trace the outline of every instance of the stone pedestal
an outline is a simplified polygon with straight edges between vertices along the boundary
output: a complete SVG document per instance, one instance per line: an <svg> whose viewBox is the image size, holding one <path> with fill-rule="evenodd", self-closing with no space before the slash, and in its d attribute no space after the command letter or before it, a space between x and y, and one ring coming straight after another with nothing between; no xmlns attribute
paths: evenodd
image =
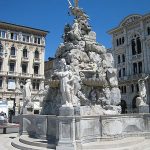
<svg viewBox="0 0 150 150"><path fill-rule="evenodd" d="M60 107L59 112L59 116L73 116L74 114L74 107L62 106L64 107Z"/></svg>
<svg viewBox="0 0 150 150"><path fill-rule="evenodd" d="M58 144L56 148L56 150L76 150L75 133L75 124L74 109L75 108L71 107L64 106L59 109L59 115L58 119L59 125L59 140Z"/></svg>
<svg viewBox="0 0 150 150"><path fill-rule="evenodd" d="M149 105L140 105L142 106L138 106L138 113L149 113Z"/></svg>

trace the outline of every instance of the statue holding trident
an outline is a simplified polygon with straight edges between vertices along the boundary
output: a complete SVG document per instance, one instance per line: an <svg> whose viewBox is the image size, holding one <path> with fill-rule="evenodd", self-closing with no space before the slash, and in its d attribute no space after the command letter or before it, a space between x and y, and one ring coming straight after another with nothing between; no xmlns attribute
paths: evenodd
<svg viewBox="0 0 150 150"><path fill-rule="evenodd" d="M78 18L82 17L84 19L88 19L89 18L81 8L80 9L78 5L79 1L80 0L75 0L74 2L75 6L72 6L72 2L71 4L70 0L68 0L69 6L70 11L71 10L72 15L76 16L76 18Z"/></svg>
<svg viewBox="0 0 150 150"><path fill-rule="evenodd" d="M74 0L75 7L78 7L78 4L79 0ZM68 0L69 5L72 7L72 5L70 1L71 0Z"/></svg>

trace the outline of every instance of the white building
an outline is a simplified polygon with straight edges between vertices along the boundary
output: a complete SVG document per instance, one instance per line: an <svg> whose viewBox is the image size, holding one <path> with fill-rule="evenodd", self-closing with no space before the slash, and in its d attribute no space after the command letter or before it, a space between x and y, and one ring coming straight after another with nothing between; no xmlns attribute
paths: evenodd
<svg viewBox="0 0 150 150"><path fill-rule="evenodd" d="M137 111L136 106L136 98L138 95L139 88L137 83L139 79L143 78L150 74L150 14L143 15L139 15L136 14L128 16L122 20L118 27L115 28L109 31L108 33L112 35L112 53L114 57L115 61L115 66L118 70L119 85L122 93L122 100L123 112L135 112ZM147 93L147 104L150 104L150 80L149 78L144 82L146 83Z"/></svg>
<svg viewBox="0 0 150 150"><path fill-rule="evenodd" d="M32 83L33 89L32 93L34 101L35 113L38 113L39 107L40 109L39 100L39 96L37 96L37 92L39 91L41 82L42 81L44 80L44 66L45 44L45 38L48 32L43 30L37 29L32 28L4 22L0 22L0 99L3 100L7 100L9 109L15 111L16 113L19 112L20 107L22 104L22 95L21 90L23 86L25 83L26 79L31 79Z"/></svg>

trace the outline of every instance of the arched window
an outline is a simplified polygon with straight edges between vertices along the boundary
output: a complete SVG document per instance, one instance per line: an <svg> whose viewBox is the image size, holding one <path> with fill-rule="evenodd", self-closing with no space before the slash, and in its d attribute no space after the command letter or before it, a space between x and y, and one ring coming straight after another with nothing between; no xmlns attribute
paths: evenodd
<svg viewBox="0 0 150 150"><path fill-rule="evenodd" d="M119 42L117 38L116 43L117 41L117 47L119 44Z"/></svg>
<svg viewBox="0 0 150 150"><path fill-rule="evenodd" d="M139 91L139 86L140 85L136 84L136 89L138 93Z"/></svg>
<svg viewBox="0 0 150 150"><path fill-rule="evenodd" d="M133 74L135 75L137 72L137 63L133 63Z"/></svg>
<svg viewBox="0 0 150 150"><path fill-rule="evenodd" d="M141 52L141 41L139 37L138 36L136 40L137 44L137 51L139 55Z"/></svg>
<svg viewBox="0 0 150 150"><path fill-rule="evenodd" d="M39 51L37 49L35 52L35 58L38 59L39 59Z"/></svg>
<svg viewBox="0 0 150 150"><path fill-rule="evenodd" d="M138 62L139 73L142 73L142 62Z"/></svg>
<svg viewBox="0 0 150 150"><path fill-rule="evenodd" d="M132 55L136 55L136 51L135 47L136 43L135 45L135 40L133 38L131 42L132 50Z"/></svg>
<svg viewBox="0 0 150 150"><path fill-rule="evenodd" d="M123 53L122 58L122 62L125 62L125 55Z"/></svg>
<svg viewBox="0 0 150 150"><path fill-rule="evenodd" d="M123 76L127 75L126 74L125 68L123 68Z"/></svg>
<svg viewBox="0 0 150 150"><path fill-rule="evenodd" d="M124 44L124 40L125 41L123 36L122 39L122 44Z"/></svg>
<svg viewBox="0 0 150 150"><path fill-rule="evenodd" d="M134 85L132 83L131 87L131 91L133 94L134 90Z"/></svg>
<svg viewBox="0 0 150 150"><path fill-rule="evenodd" d="M12 46L11 49L10 55L15 56L16 54L16 50L14 46Z"/></svg>
<svg viewBox="0 0 150 150"><path fill-rule="evenodd" d="M25 47L23 50L23 57L25 58L29 57L27 55L27 49Z"/></svg>
<svg viewBox="0 0 150 150"><path fill-rule="evenodd" d="M118 55L118 64L121 62L120 55Z"/></svg>
<svg viewBox="0 0 150 150"><path fill-rule="evenodd" d="M120 37L119 40L119 45L121 45L121 41L122 42Z"/></svg>
<svg viewBox="0 0 150 150"><path fill-rule="evenodd" d="M121 77L121 68L118 73L118 77Z"/></svg>
<svg viewBox="0 0 150 150"><path fill-rule="evenodd" d="M125 100L121 100L121 114L124 114L128 112L126 112L127 106L126 101Z"/></svg>

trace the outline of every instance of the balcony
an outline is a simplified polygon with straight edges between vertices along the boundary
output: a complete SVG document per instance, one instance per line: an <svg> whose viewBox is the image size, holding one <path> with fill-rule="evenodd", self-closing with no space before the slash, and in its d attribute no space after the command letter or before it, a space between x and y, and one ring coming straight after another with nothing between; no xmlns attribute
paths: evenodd
<svg viewBox="0 0 150 150"><path fill-rule="evenodd" d="M144 73L141 73L137 74L128 76L128 79L131 80L138 80L142 78L144 78L149 75Z"/></svg>
<svg viewBox="0 0 150 150"><path fill-rule="evenodd" d="M1 71L0 69L0 76L4 76L8 74L7 73L6 71Z"/></svg>
<svg viewBox="0 0 150 150"><path fill-rule="evenodd" d="M16 72L12 71L8 71L7 74L9 76L17 76L19 74Z"/></svg>
<svg viewBox="0 0 150 150"><path fill-rule="evenodd" d="M38 63L39 64L40 63L40 59L38 58L34 58L34 63Z"/></svg>
<svg viewBox="0 0 150 150"><path fill-rule="evenodd" d="M28 73L20 73L20 76L23 77L28 77L26 78L30 77L30 74Z"/></svg>
<svg viewBox="0 0 150 150"><path fill-rule="evenodd" d="M118 79L119 82L124 82L128 80L128 76L124 76L119 78Z"/></svg>
<svg viewBox="0 0 150 150"><path fill-rule="evenodd" d="M29 58L27 57L22 57L21 61L22 59L22 62L29 62Z"/></svg>
<svg viewBox="0 0 150 150"><path fill-rule="evenodd" d="M33 73L32 78L44 78L44 76L39 74L34 74Z"/></svg>
<svg viewBox="0 0 150 150"><path fill-rule="evenodd" d="M16 60L16 55L10 55L9 58L11 60Z"/></svg>
<svg viewBox="0 0 150 150"><path fill-rule="evenodd" d="M142 52L141 54L133 55L132 58L133 61L138 60L142 58Z"/></svg>

